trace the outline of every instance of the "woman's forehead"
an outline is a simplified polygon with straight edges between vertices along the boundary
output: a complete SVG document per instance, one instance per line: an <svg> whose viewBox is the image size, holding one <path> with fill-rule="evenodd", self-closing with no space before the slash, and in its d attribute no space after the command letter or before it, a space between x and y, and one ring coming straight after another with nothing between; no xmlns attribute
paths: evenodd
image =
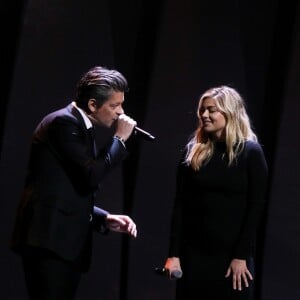
<svg viewBox="0 0 300 300"><path fill-rule="evenodd" d="M202 105L200 106L214 106L216 103L215 99L214 99L210 97L206 97L208 98L204 98L202 102Z"/></svg>

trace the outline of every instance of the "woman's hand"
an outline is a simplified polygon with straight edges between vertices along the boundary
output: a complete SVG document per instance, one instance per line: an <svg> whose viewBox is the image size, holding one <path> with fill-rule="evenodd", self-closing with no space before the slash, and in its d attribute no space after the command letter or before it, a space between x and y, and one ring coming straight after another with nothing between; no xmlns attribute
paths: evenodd
<svg viewBox="0 0 300 300"><path fill-rule="evenodd" d="M242 290L242 286L249 287L249 283L248 280L253 280L253 277L251 273L248 269L247 267L246 260L238 259L233 259L230 264L228 268L225 276L226 278L230 276L232 274L233 289L236 290L237 288L240 292Z"/></svg>
<svg viewBox="0 0 300 300"><path fill-rule="evenodd" d="M164 267L165 270L167 270L168 277L171 279L181 278L182 271L180 263L180 259L177 257L168 257L166 261ZM173 275L177 273L181 274L180 275L180 278L179 276L175 276Z"/></svg>

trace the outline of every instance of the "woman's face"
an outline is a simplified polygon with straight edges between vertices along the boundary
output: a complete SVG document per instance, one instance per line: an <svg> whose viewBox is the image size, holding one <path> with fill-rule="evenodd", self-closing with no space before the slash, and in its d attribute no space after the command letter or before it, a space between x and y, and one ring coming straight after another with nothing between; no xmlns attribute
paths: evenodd
<svg viewBox="0 0 300 300"><path fill-rule="evenodd" d="M226 120L223 114L223 113L220 112L216 106L215 100L212 98L205 98L203 101L201 106L199 110L199 114L202 122L202 129L207 133L213 136L216 140L224 139Z"/></svg>

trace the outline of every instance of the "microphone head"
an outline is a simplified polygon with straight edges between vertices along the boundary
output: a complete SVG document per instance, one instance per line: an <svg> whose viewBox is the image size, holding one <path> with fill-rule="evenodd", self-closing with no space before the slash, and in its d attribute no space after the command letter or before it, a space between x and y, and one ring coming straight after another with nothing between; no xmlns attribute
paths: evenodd
<svg viewBox="0 0 300 300"><path fill-rule="evenodd" d="M167 269L163 268L155 268L154 270L156 274L161 275L165 275L163 276L169 277L169 275L171 279L178 279L182 277L183 273L182 271L178 269L174 270L169 273L169 271Z"/></svg>
<svg viewBox="0 0 300 300"><path fill-rule="evenodd" d="M182 277L183 272L180 270L175 270L171 272L171 278L175 278L178 279Z"/></svg>

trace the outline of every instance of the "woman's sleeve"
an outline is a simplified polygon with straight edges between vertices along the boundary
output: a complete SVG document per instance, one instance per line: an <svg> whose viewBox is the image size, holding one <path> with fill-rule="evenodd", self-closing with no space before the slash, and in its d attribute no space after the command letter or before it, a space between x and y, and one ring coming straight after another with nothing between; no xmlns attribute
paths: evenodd
<svg viewBox="0 0 300 300"><path fill-rule="evenodd" d="M176 180L176 186L172 212L171 219L170 237L169 244L169 253L168 257L179 257L180 250L180 246L182 242L182 214L183 210L182 203L184 192L184 184L185 178L183 161L184 157L184 153L177 167Z"/></svg>
<svg viewBox="0 0 300 300"><path fill-rule="evenodd" d="M246 151L248 183L247 208L247 213L245 217L244 224L234 255L235 258L245 259L250 256L254 248L256 241L256 236L258 227L261 223L266 202L268 182L268 168L262 147L259 144L251 143L246 146Z"/></svg>

